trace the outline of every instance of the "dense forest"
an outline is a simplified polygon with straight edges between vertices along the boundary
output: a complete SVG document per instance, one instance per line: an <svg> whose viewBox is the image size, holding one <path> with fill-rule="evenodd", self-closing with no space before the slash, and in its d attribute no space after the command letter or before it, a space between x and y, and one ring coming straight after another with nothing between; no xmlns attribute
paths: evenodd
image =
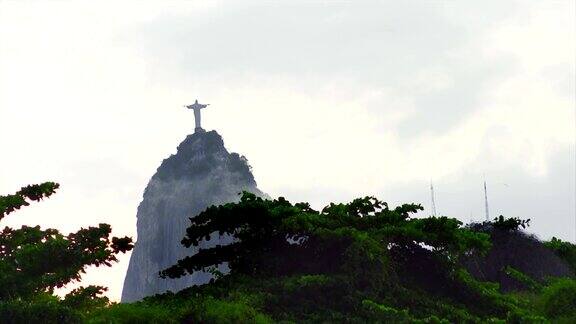
<svg viewBox="0 0 576 324"><path fill-rule="evenodd" d="M394 208L373 197L360 198L346 204L330 204L318 212L305 203L291 203L283 198L266 200L244 191L239 202L210 207L191 220L184 238L174 237L188 248L196 247L214 232L232 237L232 244L204 249L181 260L158 274L164 280L185 276L196 271L210 271L214 278L209 284L149 297L140 302L123 304L113 303L103 296L106 287L92 286L76 289L64 297L54 296L54 289L79 280L88 265L109 266L116 260L115 255L128 251L133 247L131 238L110 237L111 226L103 224L66 235L56 230L25 226L19 229L4 228L0 235L0 323L362 323L576 323L576 245L554 238L544 242L526 232L530 221L517 218L499 217L490 222L465 224L453 217L415 217L416 212L424 209L418 204L406 204ZM24 187L15 194L0 197L0 219L24 206L52 195L58 187L54 182ZM224 273L218 270L224 262L229 270Z"/></svg>

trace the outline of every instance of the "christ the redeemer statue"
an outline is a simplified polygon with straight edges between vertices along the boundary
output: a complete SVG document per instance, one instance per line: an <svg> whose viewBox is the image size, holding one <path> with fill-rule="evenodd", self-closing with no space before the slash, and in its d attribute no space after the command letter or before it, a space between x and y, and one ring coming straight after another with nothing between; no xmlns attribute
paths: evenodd
<svg viewBox="0 0 576 324"><path fill-rule="evenodd" d="M204 132L204 129L202 129L201 124L201 114L200 110L207 107L210 104L199 104L197 99L196 101L195 99L195 103L191 105L185 106L186 108L195 110L194 111L195 121L195 132Z"/></svg>

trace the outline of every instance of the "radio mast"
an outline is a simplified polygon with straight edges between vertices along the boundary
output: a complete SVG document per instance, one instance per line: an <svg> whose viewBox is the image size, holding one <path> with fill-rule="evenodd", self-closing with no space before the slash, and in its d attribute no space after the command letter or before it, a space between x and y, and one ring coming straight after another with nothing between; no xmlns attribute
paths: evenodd
<svg viewBox="0 0 576 324"><path fill-rule="evenodd" d="M484 180L484 185L485 203L485 207L486 221L490 221L489 211L488 198L487 193L487 189L486 180Z"/></svg>

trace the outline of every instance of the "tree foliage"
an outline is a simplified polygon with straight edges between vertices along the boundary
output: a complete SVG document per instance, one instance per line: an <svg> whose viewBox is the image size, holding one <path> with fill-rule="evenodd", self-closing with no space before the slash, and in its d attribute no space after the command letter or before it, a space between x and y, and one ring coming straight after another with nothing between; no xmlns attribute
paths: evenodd
<svg viewBox="0 0 576 324"><path fill-rule="evenodd" d="M495 230L503 232L516 232L527 229L530 225L531 219L523 219L515 217L506 218L502 214L491 221L486 221L479 223L475 223L468 225L476 231L491 232Z"/></svg>
<svg viewBox="0 0 576 324"><path fill-rule="evenodd" d="M284 275L296 273L314 273L348 271L356 265L358 271L365 271L370 264L381 267L391 250L418 250L428 246L444 262L455 262L461 254L475 250L484 251L490 246L486 235L463 228L461 221L446 217L414 218L410 216L423 208L419 205L407 204L391 209L388 204L373 197L358 198L348 204L331 204L319 211L314 210L306 203L292 204L282 197L275 200L266 200L244 191L240 202L211 207L192 219L182 243L186 247L197 246L214 233L231 236L234 240L230 245L201 249L198 253L182 259L175 265L161 272L161 276L175 278L227 262L232 272L254 275ZM353 259L359 263L353 264L347 262Z"/></svg>
<svg viewBox="0 0 576 324"><path fill-rule="evenodd" d="M480 258L492 251L495 237L524 237L521 232L529 223L521 219L498 217L494 221L465 226L457 219L446 217L417 218L413 215L423 207L409 203L392 209L388 204L373 197L358 198L347 204L330 204L318 212L305 203L293 204L283 198L266 200L244 192L239 202L211 207L192 219L181 244L198 252L184 258L159 274L166 278L176 278L198 271L208 271L223 263L228 263L230 273L204 286L192 287L177 294L167 294L146 299L141 307L167 305L177 308L181 320L211 323L226 322L278 322L417 323L481 322L544 323L548 318L559 319L571 315L564 308L558 314L545 311L543 305L557 304L558 289L542 294L548 283L539 281L511 266L506 266L501 270L530 288L521 295L504 292L497 283L481 281L470 274L464 264L472 256ZM216 235L230 236L232 244L227 245L202 244Z"/></svg>
<svg viewBox="0 0 576 324"><path fill-rule="evenodd" d="M59 187L59 184L52 182L46 182L42 184L29 185L20 189L19 191L12 195L0 196L0 220L12 212L24 206L28 206L31 204L26 200L39 201L54 194Z"/></svg>
<svg viewBox="0 0 576 324"><path fill-rule="evenodd" d="M503 291L498 283L483 281L469 272L465 264L471 257L488 259L495 248L504 249L520 237L538 241L522 233L529 221L499 217L493 221L465 226L457 219L446 217L415 217L421 206L408 203L394 208L373 197L358 198L347 204L330 204L318 212L307 203L291 203L285 199L266 200L244 192L239 202L211 207L192 219L182 243L187 247L207 246L159 273L168 280L199 271L211 272L216 278L210 284L191 287L175 294L170 292L130 304L114 304L102 296L105 287L91 286L75 289L62 299L52 295L52 290L68 282L77 281L87 265L111 265L117 253L130 249L132 245L130 238L110 238L110 226L103 224L63 236L57 230L23 226L20 230L5 228L0 237L0 322L93 323L333 323L572 323L576 321L575 281L572 277L544 282L521 269L505 263L498 271L528 287L520 293ZM41 185L30 191L22 190L15 195L0 197L3 215L27 204L29 200L38 200L51 195L50 185ZM569 262L574 255L574 245L556 239L539 246ZM229 236L231 244L217 246L201 244L217 234ZM222 263L229 264L230 272L224 275L217 270Z"/></svg>
<svg viewBox="0 0 576 324"><path fill-rule="evenodd" d="M544 244L551 249L570 266L576 274L576 245L569 242L563 241L555 237L554 237L549 241Z"/></svg>
<svg viewBox="0 0 576 324"><path fill-rule="evenodd" d="M107 304L107 300L98 296L104 291L103 287L91 286L77 289L67 296L64 302L59 304L59 298L41 296L51 296L55 288L60 288L71 282L79 281L88 266L111 266L116 260L116 254L126 252L132 249L133 245L130 238L111 237L111 227L107 224L99 224L98 226L83 228L74 233L65 235L53 228L43 229L38 226L23 226L18 229L5 227L0 232L0 306L3 322L18 321L18 317L9 316L25 316L26 312L20 314L10 307L25 307L38 308L47 307L58 314L72 308L80 308L88 303L102 305ZM39 201L54 194L59 185L53 181L37 185L31 185L23 188L14 194L0 197L0 219L20 208L29 205L31 201Z"/></svg>

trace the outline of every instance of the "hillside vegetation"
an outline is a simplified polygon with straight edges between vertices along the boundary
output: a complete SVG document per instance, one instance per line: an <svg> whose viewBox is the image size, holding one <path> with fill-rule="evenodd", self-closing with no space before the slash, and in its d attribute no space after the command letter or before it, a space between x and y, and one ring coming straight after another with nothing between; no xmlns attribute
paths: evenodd
<svg viewBox="0 0 576 324"><path fill-rule="evenodd" d="M190 248L197 246L215 232L233 237L233 244L204 249L179 261L158 274L165 280L185 276L197 271L210 271L215 279L209 284L147 298L143 301L129 304L114 304L98 296L98 291L81 291L62 299L52 296L50 290L38 291L35 295L13 296L0 295L0 317L3 323L19 323L50 312L54 317L41 317L48 322L122 323L422 323L576 323L576 245L554 239L546 243L524 233L529 221L500 217L490 222L465 225L455 218L441 217L415 218L414 214L423 208L419 205L407 204L393 208L373 197L359 198L347 204L330 204L320 211L313 210L308 203L293 204L282 198L266 200L245 192L239 202L211 207L192 219L184 238L173 238ZM217 270L225 262L231 270L225 274Z"/></svg>

